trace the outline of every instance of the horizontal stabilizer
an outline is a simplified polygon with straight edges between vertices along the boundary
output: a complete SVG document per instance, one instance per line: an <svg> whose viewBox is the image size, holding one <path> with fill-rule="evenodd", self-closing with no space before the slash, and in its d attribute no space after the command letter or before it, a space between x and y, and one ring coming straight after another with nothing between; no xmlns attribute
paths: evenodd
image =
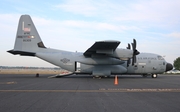
<svg viewBox="0 0 180 112"><path fill-rule="evenodd" d="M8 50L10 51L6 51L8 52L15 55L20 54L18 55L27 56L35 56L35 53L31 52L20 51Z"/></svg>

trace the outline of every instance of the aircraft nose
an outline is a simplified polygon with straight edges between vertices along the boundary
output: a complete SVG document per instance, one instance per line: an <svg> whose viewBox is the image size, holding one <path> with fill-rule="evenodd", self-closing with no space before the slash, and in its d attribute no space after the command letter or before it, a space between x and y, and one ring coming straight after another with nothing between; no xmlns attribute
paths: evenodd
<svg viewBox="0 0 180 112"><path fill-rule="evenodd" d="M169 63L167 63L166 68L166 72L173 69L173 65Z"/></svg>

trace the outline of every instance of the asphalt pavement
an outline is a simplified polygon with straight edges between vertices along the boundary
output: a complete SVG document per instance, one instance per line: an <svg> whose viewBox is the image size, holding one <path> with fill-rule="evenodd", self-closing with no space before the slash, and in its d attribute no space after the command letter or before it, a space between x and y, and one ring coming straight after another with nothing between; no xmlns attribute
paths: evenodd
<svg viewBox="0 0 180 112"><path fill-rule="evenodd" d="M35 77L35 75L4 75L0 75L0 112L50 112L133 112L180 112L180 75L159 75L158 78L154 78L148 77L144 78L140 76L118 76L118 85L113 84L115 80L113 76L109 78L101 78L103 79L95 78L95 79L90 76L74 76L76 75L58 78L47 78L51 75L40 75L40 77Z"/></svg>

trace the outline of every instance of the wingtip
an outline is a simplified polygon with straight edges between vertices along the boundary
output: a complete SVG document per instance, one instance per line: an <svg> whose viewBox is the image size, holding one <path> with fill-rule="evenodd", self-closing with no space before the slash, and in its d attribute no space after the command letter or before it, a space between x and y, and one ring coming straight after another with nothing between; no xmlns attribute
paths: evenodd
<svg viewBox="0 0 180 112"><path fill-rule="evenodd" d="M9 50L6 52L13 54L15 54L13 52L15 51L13 50Z"/></svg>

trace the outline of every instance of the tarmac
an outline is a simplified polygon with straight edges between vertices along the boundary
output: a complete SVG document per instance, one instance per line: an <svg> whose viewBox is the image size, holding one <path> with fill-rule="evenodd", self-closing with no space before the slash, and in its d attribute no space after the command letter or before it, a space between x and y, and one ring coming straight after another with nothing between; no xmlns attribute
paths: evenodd
<svg viewBox="0 0 180 112"><path fill-rule="evenodd" d="M118 76L118 84L116 85L114 84L115 80L114 76L108 78L104 78L100 79L98 78L93 78L90 76L76 76L74 75L65 77L57 78L47 78L52 75L40 75L39 77L35 77L35 75L26 75L18 74L14 75L8 74L0 75L0 112L58 112L121 112L171 112L180 112L180 75L160 75L156 78L136 76L129 76L124 75L122 76Z"/></svg>

